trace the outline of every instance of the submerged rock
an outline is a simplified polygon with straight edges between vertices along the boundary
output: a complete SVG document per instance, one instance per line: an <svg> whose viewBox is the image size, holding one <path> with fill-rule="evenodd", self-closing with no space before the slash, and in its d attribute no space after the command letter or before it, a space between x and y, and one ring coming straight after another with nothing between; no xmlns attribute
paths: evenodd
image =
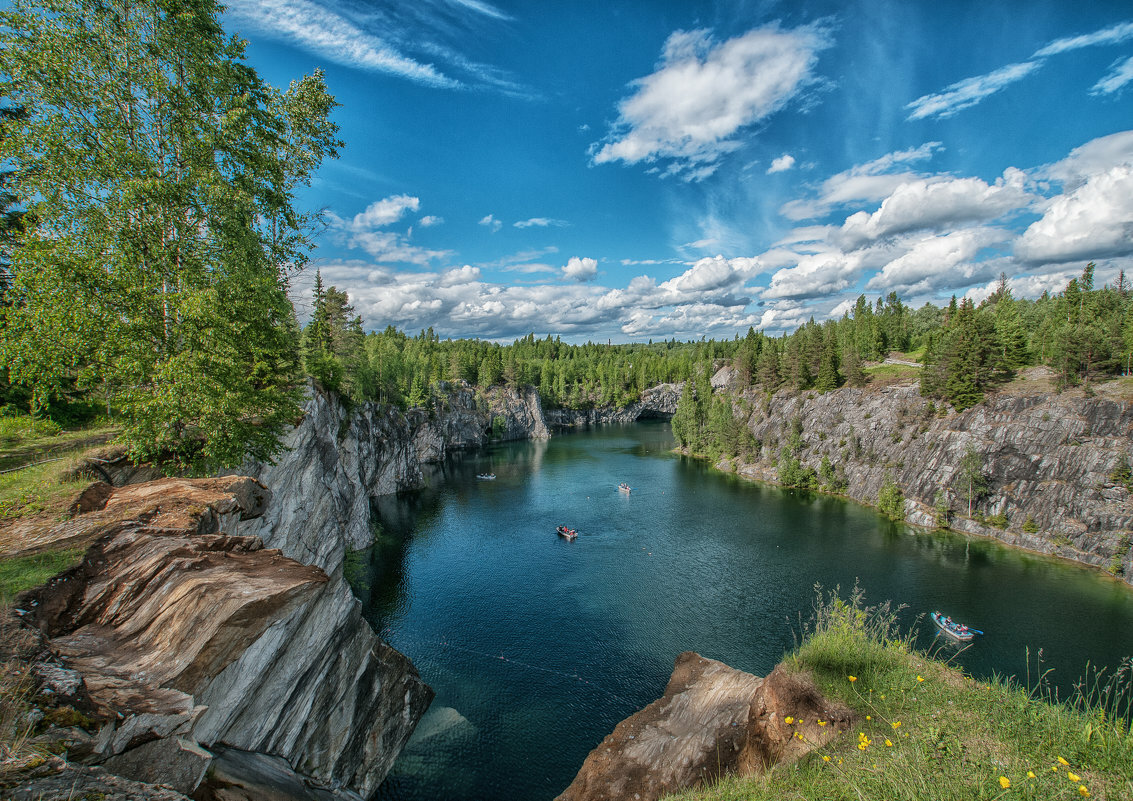
<svg viewBox="0 0 1133 801"><path fill-rule="evenodd" d="M780 666L764 679L690 652L679 654L663 696L621 723L590 753L576 777L556 801L649 801L708 783L726 774L749 775L773 764L791 762L832 739L851 725L853 715L847 708L827 703L807 677L789 673Z"/></svg>

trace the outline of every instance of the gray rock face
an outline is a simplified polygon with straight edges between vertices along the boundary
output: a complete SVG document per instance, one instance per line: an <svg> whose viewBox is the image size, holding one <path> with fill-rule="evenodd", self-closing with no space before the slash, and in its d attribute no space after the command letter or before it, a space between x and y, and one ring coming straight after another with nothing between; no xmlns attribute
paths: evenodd
<svg viewBox="0 0 1133 801"><path fill-rule="evenodd" d="M192 729L197 741L283 757L297 771L332 787L346 787L365 796L374 793L433 697L408 660L378 638L367 623L341 572L345 552L371 544L370 505L373 498L423 486L423 466L442 460L451 451L483 445L495 430L503 438L544 438L548 435L537 393L529 389L518 393L498 387L480 394L462 383L449 385L439 408L433 416L419 409L407 413L369 402L348 411L335 399L317 391L309 394L300 423L285 436L285 450L274 464L249 464L241 470L256 476L273 494L263 516L238 523L240 535L260 537L266 546L300 562L322 568L330 579L311 601L268 630L196 697L207 707Z"/></svg>
<svg viewBox="0 0 1133 801"><path fill-rule="evenodd" d="M787 443L795 419L802 421L802 462L817 470L825 455L845 481L847 496L871 504L888 476L904 491L907 520L917 525L934 526L934 502L939 492L950 503L952 528L1105 568L1133 582L1133 554L1130 547L1133 512L1129 490L1111 483L1107 477L1122 458L1129 459L1133 450L1133 408L1128 404L1101 398L1074 398L1062 396L995 396L965 412L940 415L941 407L922 397L916 386L898 386L870 392L846 387L826 394L780 392L769 400L752 393L735 410L762 445L760 462L737 466L740 473L759 480L775 482L778 451ZM969 446L982 455L989 490L976 508L982 515L1004 514L1009 522L1004 530L967 518L967 488L960 476L960 463Z"/></svg>
<svg viewBox="0 0 1133 801"><path fill-rule="evenodd" d="M620 408L608 405L585 410L558 409L545 411L547 424L555 428L566 428L609 423L628 423L650 418L671 418L676 411L684 386L683 384L662 384L644 391L640 401Z"/></svg>

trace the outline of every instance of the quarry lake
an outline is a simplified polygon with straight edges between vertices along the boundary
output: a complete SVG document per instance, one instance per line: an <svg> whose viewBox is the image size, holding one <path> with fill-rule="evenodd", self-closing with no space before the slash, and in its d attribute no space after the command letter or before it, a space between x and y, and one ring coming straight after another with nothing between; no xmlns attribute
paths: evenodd
<svg viewBox="0 0 1133 801"><path fill-rule="evenodd" d="M911 626L920 614L921 643L934 642L928 611L940 610L987 633L955 659L974 675L1026 674L1028 648L1033 676L1039 648L1050 679L1066 691L1091 665L1114 665L1133 652L1133 590L1092 570L961 536L928 533L892 523L872 509L832 498L748 483L672 453L673 439L667 422L596 428L539 442L509 443L455 460L432 478L426 491L381 499L376 508L376 543L366 559L352 559L348 571L375 630L412 660L438 695L377 796L392 801L550 800L568 785L590 750L620 721L661 694L678 653L687 649L763 676L790 650L815 601L815 584L847 590L859 581L870 603L888 599L908 607L901 616ZM560 523L579 531L573 543L555 535ZM629 495L616 488L623 480L633 488Z"/></svg>

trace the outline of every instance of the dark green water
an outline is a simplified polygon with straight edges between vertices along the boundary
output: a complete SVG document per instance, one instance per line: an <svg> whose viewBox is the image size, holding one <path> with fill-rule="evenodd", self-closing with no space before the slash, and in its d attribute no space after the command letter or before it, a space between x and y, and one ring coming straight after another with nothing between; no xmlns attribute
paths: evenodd
<svg viewBox="0 0 1133 801"><path fill-rule="evenodd" d="M794 632L813 606L815 584L848 588L859 580L869 600L908 604L907 621L937 608L987 633L957 659L976 675L1026 674L1026 652L1041 649L1053 680L1068 688L1090 663L1111 666L1133 651L1133 591L1092 571L981 541L919 532L884 520L873 510L838 500L750 484L674 455L668 424L644 423L559 436L546 443L513 443L450 464L429 490L382 502L377 510L381 528L364 597L368 618L390 643L411 657L438 697L377 797L394 801L534 801L552 798L567 786L587 754L615 724L661 694L677 654L688 649L762 676L794 645ZM574 543L555 536L559 522L580 530ZM629 496L616 491L621 480L635 488ZM475 479L484 470L497 474L495 482ZM930 622L922 624L926 644L934 636Z"/></svg>

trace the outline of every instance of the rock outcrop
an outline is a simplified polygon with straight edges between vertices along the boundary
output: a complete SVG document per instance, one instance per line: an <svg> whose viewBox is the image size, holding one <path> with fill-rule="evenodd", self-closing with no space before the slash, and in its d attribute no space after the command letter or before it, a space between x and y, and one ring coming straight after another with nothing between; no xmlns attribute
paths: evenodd
<svg viewBox="0 0 1133 801"><path fill-rule="evenodd" d="M605 405L583 410L563 409L545 410L546 423L553 428L567 428L609 423L630 423L638 420L655 418L668 419L674 415L683 390L684 384L662 384L642 392L641 400L620 408L610 405Z"/></svg>
<svg viewBox="0 0 1133 801"><path fill-rule="evenodd" d="M759 460L753 463L722 463L718 466L761 481L777 482L776 459L798 429L800 462L817 471L824 457L829 460L844 495L873 505L884 482L890 479L903 491L907 521L928 528L936 525L936 504L942 499L949 506L951 529L996 538L1010 544L1095 565L1133 582L1133 505L1129 489L1108 478L1122 460L1133 461L1133 405L1100 397L1089 398L1058 395L997 395L959 414L920 395L917 386L895 386L872 391L844 388L823 394L780 391L771 398L750 394L733 406L761 447ZM969 450L976 452L989 486L972 508L982 517L968 517L968 487L961 474L961 461ZM1004 528L987 521L997 515Z"/></svg>
<svg viewBox="0 0 1133 801"><path fill-rule="evenodd" d="M249 463L240 472L257 478L274 493L274 501L261 517L241 524L239 533L261 537L267 546L278 548L287 556L322 568L333 577L339 572L345 549L360 549L371 544L370 503L372 498L424 486L427 465L441 463L449 453L483 446L493 439L538 439L550 437L537 392L531 387L518 391L497 387L479 393L463 382L444 384L439 407L432 415L419 408L405 413L386 405L366 402L350 409L326 393L311 390L304 404L302 420L283 437L284 449L273 464Z"/></svg>
<svg viewBox="0 0 1133 801"><path fill-rule="evenodd" d="M132 779L168 785L191 794L213 759L206 747L220 744L282 758L296 770L346 798L373 793L433 696L408 659L380 641L361 618L360 606L342 580L263 545L261 538L233 533L270 507L268 490L252 478L232 477L217 479L167 479L110 490L96 485L77 504L89 510L61 524L60 536L94 539L81 564L18 599L26 620L40 629L56 662L37 670L44 682L55 681L54 695L78 696L96 720L105 721L97 737L75 749L75 755Z"/></svg>
<svg viewBox="0 0 1133 801"><path fill-rule="evenodd" d="M852 715L848 708L828 703L805 675L789 674L781 665L764 679L687 651L678 655L673 672L662 697L622 722L590 753L576 777L556 801L653 801L663 796L710 783L725 774L750 775L774 764L790 763L831 740L851 725Z"/></svg>

